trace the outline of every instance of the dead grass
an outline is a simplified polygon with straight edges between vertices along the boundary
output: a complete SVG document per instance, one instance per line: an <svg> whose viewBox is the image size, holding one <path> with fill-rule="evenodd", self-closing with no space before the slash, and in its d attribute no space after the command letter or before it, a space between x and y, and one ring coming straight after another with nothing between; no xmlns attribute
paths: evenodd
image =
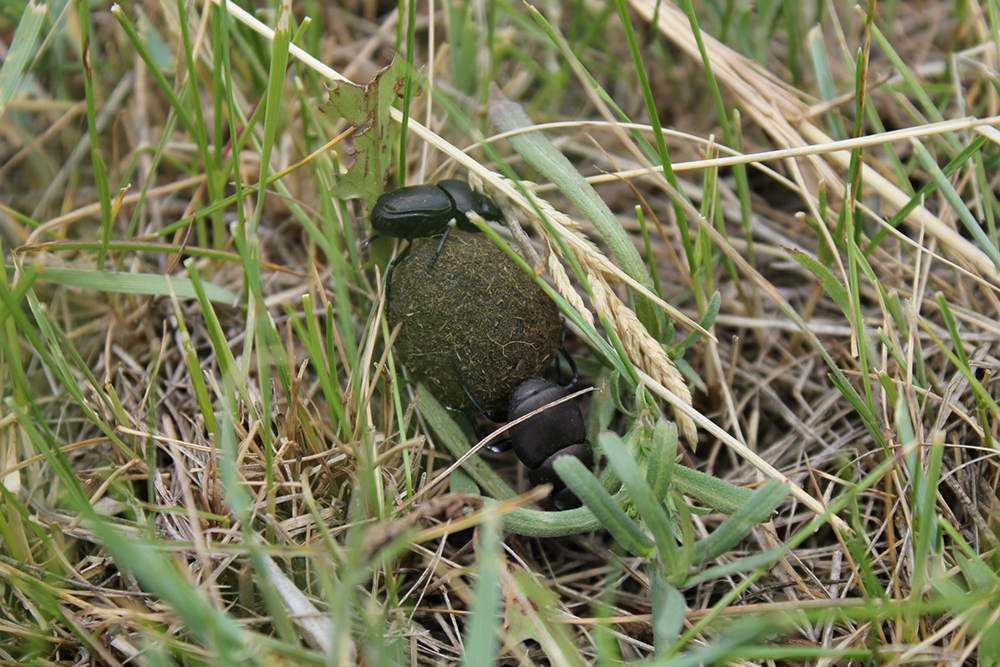
<svg viewBox="0 0 1000 667"><path fill-rule="evenodd" d="M675 5L631 0L660 117L680 132L666 136L702 265L690 267L665 181L626 131L609 123L520 7L503 5L494 41L455 61L456 42L438 22L432 53L424 7L418 13L416 59L488 135L484 86L491 77L539 123L565 120L577 126L547 132L600 193L642 250L634 206L642 200L663 299L697 322L716 290L722 302L713 326L680 360L695 391L681 417L699 425L697 447L684 448L682 464L745 487L783 478L799 489L735 548L692 572L789 546L762 569L734 571L681 588L686 608L670 649L654 657L655 559L630 555L603 530L545 539L506 534L497 578L502 592L499 665L574 665L679 659L736 664L994 665L1000 657L997 621L997 371L1000 366L1000 274L940 186L890 225L916 191L936 177L918 154L923 146L941 169L968 145L986 139L947 179L996 247L997 133L985 120L998 114L996 45L987 7L895 3L893 23L879 26L919 86L902 77L876 40L871 47L864 95L884 129L865 123L863 144L834 144L834 117L852 134L857 97L850 65L865 42L864 15L847 3L825 3L817 21L839 98L824 104L803 49L793 78L787 27L772 30L735 23L726 45L705 35L704 48L748 160L749 190L742 198L726 156L700 53L686 16ZM164 95L111 14L95 7L90 16L96 112L92 119L114 195L128 182L108 238L116 242L101 269L121 271L120 291L47 281L46 268L95 269L102 232L78 50L77 5L73 5L0 120L0 240L8 270L0 307L0 468L4 485L0 554L0 657L4 664L276 664L449 665L463 662L483 553L461 529L489 520L462 510L482 503L456 472L447 487L438 476L453 460L415 405L416 390L387 353L380 269L367 264L357 241L367 235L362 207L327 196L338 162L326 152L272 184L248 249L235 242L237 207L205 208L232 192L232 172L212 186L193 136L171 121ZM360 84L390 61L397 14L369 5L314 7L320 31L303 36L302 47ZM589 6L539 9L574 40L591 72L631 119L646 118L617 16ZM325 98L321 74L295 59L273 145L274 170L296 164L346 128L344 122L315 111ZM444 179L470 138L425 94L413 99L409 182ZM269 42L232 27L234 99L245 118L265 88ZM606 410L610 374L575 328L567 343L596 392L584 402L589 418L622 433L652 417ZM170 75L184 52L173 3L143 2L124 7ZM192 272L239 298L234 304L137 293L128 273L193 279ZM621 280L592 299L548 260L561 292L576 288L574 307L609 314L627 300ZM200 102L211 135L214 119L209 45L198 52ZM469 159L487 186L518 197L477 148ZM509 455L487 460L519 492L529 491L525 473ZM654 396L668 372L625 346ZM255 188L261 135L239 153L243 181ZM691 515L693 537L704 540L726 520L719 511ZM537 194L576 221L584 217L558 192L540 182ZM74 497L74 475L88 505L119 531L111 542ZM471 58L485 81L458 89L458 66ZM496 146L524 178L542 180L500 141ZM212 21L191 15L191 34L212 43ZM754 38L764 45L763 66L737 51ZM851 184L851 150L861 150L860 198ZM146 557L165 573L159 588L142 567ZM759 630L739 622L754 615L782 625ZM635 191L603 173L628 170ZM795 29L801 42L812 22L800 17ZM257 201L248 195L243 216L251 220ZM815 518L846 497L835 517ZM14 24L0 24L6 46ZM834 368L853 389L853 404Z"/></svg>

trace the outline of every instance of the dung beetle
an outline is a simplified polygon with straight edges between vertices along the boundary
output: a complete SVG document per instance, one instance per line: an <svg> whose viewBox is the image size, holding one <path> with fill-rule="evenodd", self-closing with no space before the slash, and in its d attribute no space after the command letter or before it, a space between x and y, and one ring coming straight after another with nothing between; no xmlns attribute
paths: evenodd
<svg viewBox="0 0 1000 667"><path fill-rule="evenodd" d="M434 184L408 186L384 194L377 200L370 213L370 222L375 234L365 242L365 246L380 236L388 236L411 240L417 238L443 235L438 252L450 232L449 222L455 220L457 228L475 233L479 229L467 218L466 212L473 211L486 220L498 222L504 218L502 212L492 199L473 190L466 182L455 179L447 179Z"/></svg>
<svg viewBox="0 0 1000 667"><path fill-rule="evenodd" d="M379 236L390 236L408 240L407 247L391 261L387 269L386 283L392 270L408 253L413 239L442 235L431 262L432 267L452 229L449 223L453 220L461 231L476 232L480 230L467 218L466 213L472 210L486 220L496 222L503 220L503 213L492 199L473 190L468 183L455 179L445 179L435 185L425 184L404 187L384 194L378 198L370 213L370 222L375 233L363 243L364 249ZM388 303L390 296L388 289L385 296Z"/></svg>
<svg viewBox="0 0 1000 667"><path fill-rule="evenodd" d="M576 401L570 400L548 409L509 429L509 436L515 454L528 469L528 480L535 486L547 483L554 484L551 499L558 510L577 508L581 503L556 474L553 465L557 459L563 456L576 456L589 468L593 468L593 451L587 439L583 415ZM570 395L569 389L540 377L535 377L527 380L516 387L511 397L506 420L512 421Z"/></svg>
<svg viewBox="0 0 1000 667"><path fill-rule="evenodd" d="M513 449L518 458L528 469L528 479L533 486L550 483L554 486L550 497L557 510L564 510L579 507L581 502L565 485L554 470L554 461L563 456L576 456L589 468L594 467L593 451L587 439L583 415L576 400L569 400L552 407L508 429L509 439L487 449L498 452ZM517 385L511 394L506 415L487 411L482 407L466 386L466 394L485 416L495 422L512 421L569 396L577 381L576 364L562 346L560 352L567 360L573 372L573 377L567 385L562 386L541 377L532 377Z"/></svg>

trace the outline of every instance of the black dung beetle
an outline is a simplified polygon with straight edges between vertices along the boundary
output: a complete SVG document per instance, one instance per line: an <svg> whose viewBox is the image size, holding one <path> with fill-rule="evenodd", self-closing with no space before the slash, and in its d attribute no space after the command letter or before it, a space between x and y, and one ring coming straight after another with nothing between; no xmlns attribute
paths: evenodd
<svg viewBox="0 0 1000 667"><path fill-rule="evenodd" d="M572 509L581 505L580 501L565 485L554 470L554 461L563 456L577 456L588 469L594 467L593 451L587 439L583 415L576 400L568 400L558 404L508 429L509 439L488 447L491 451L500 452L513 449L518 458L528 469L529 482L535 486L551 482L553 489L550 497L557 510ZM567 360L573 372L573 377L566 386L561 386L541 377L532 377L517 385L511 395L506 415L488 411L482 407L466 386L466 394L485 416L495 422L511 422L569 396L577 381L576 364L562 346L560 352Z"/></svg>
<svg viewBox="0 0 1000 667"><path fill-rule="evenodd" d="M556 474L553 466L555 461L562 456L576 456L589 468L593 468L593 451L587 439L583 415L576 401L570 400L548 409L509 429L509 436L515 454L528 469L529 481L535 486L550 482L554 486L551 498L556 508L562 510L578 507L581 503ZM540 377L527 379L516 387L511 397L506 420L512 421L570 395L569 389Z"/></svg>
<svg viewBox="0 0 1000 667"><path fill-rule="evenodd" d="M370 222L375 234L365 242L365 246L379 236L390 236L409 240L443 234L441 247L451 229L449 223L454 219L458 228L464 231L477 232L478 228L464 215L471 210L487 220L497 222L503 219L502 212L492 199L473 190L466 182L455 179L445 179L435 185L427 184L404 187L384 194L377 200L371 211Z"/></svg>

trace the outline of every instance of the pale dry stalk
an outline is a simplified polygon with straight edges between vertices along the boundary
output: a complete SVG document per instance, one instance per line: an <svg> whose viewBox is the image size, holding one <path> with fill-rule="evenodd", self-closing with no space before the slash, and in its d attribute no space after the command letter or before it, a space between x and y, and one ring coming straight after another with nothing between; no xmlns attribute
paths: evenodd
<svg viewBox="0 0 1000 667"><path fill-rule="evenodd" d="M688 386L684 378L662 347L649 333L632 310L621 301L602 278L590 273L587 277L592 289L594 306L608 318L631 360L648 374L684 401L687 406L692 406L692 397ZM697 442L697 431L694 421L674 407L672 411L675 420L689 445L693 447Z"/></svg>
<svg viewBox="0 0 1000 667"><path fill-rule="evenodd" d="M714 75L739 101L739 107L782 148L791 148L828 145L834 140L808 119L810 108L799 99L796 91L754 62L702 31L701 36ZM921 203L913 207L906 220L940 242L952 256L995 285L1000 285L1000 277L987 254ZM817 199L818 185L823 182L837 194L828 201L843 198L848 187L841 175L848 167L851 156L849 151L826 152L819 150L815 153L789 162L797 167L796 178L814 216L820 219ZM653 27L691 58L700 62L702 57L688 18L675 2L652 0L629 0L630 6L646 21L657 20ZM906 205L911 198L866 161L861 161L862 181L897 210ZM846 272L839 254L831 242L830 247L846 283ZM876 217L877 222L884 224L884 220ZM830 207L834 217L837 210Z"/></svg>

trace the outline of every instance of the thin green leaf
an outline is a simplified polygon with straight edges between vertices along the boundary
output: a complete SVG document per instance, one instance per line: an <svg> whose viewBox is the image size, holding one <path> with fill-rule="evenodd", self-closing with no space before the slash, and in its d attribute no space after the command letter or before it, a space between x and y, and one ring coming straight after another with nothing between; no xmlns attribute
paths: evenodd
<svg viewBox="0 0 1000 667"><path fill-rule="evenodd" d="M649 557L654 553L654 543L636 522L632 520L581 461L575 457L563 456L556 460L554 466L556 472L563 481L577 496L600 520L602 525L612 534L622 547L634 554Z"/></svg>
<svg viewBox="0 0 1000 667"><path fill-rule="evenodd" d="M926 471L915 480L915 495L913 505L916 515L916 522L914 536L914 562L912 578L911 595L915 600L923 595L924 584L928 576L928 567L931 556L936 550L939 537L936 504L944 446L944 433L936 432L932 440L929 459Z"/></svg>
<svg viewBox="0 0 1000 667"><path fill-rule="evenodd" d="M721 295L717 290L710 299L698 324L704 329L710 331L721 308ZM681 342L670 349L670 354L672 358L679 359L684 353L688 349L702 339L704 335L701 331L695 329L688 334Z"/></svg>
<svg viewBox="0 0 1000 667"><path fill-rule="evenodd" d="M684 583L684 587L691 587L706 582L725 578L760 568L766 569L770 567L786 554L787 550L784 546L776 548L709 568L703 570L690 576Z"/></svg>
<svg viewBox="0 0 1000 667"><path fill-rule="evenodd" d="M815 81L820 94L820 98L825 102L830 102L837 98L837 94L829 61L828 52L821 25L816 25L809 32L807 37ZM841 116L832 109L825 113L825 117L835 139L846 139L848 135Z"/></svg>
<svg viewBox="0 0 1000 667"><path fill-rule="evenodd" d="M38 279L80 289L89 289L113 293L140 294L167 296L173 294L182 299L197 298L197 293L190 279L153 274L124 273L78 269L62 267L43 267ZM211 301L231 306L237 297L227 289L211 284L204 284L205 296Z"/></svg>
<svg viewBox="0 0 1000 667"><path fill-rule="evenodd" d="M675 586L667 582L659 573L654 571L650 576L653 623L654 644L657 655L663 655L677 640L683 630L687 608L685 598Z"/></svg>
<svg viewBox="0 0 1000 667"><path fill-rule="evenodd" d="M249 230L251 236L256 234L265 208L267 177L271 171L270 156L273 149L279 119L282 113L285 92L284 85L291 33L291 0L280 0L277 9L277 19L272 44L265 112L264 135L261 145L261 159L258 183L258 195L252 223Z"/></svg>
<svg viewBox="0 0 1000 667"><path fill-rule="evenodd" d="M754 492L753 498L745 504L710 535L695 545L695 560L700 561L713 560L730 549L747 535L755 525L768 521L776 508L782 503L789 493L788 486L776 480L770 480Z"/></svg>
<svg viewBox="0 0 1000 667"><path fill-rule="evenodd" d="M544 511L521 507L513 510L503 516L503 529L514 534L536 537L561 537L594 531L602 528L602 522L589 508L585 507L562 511ZM625 497L620 494L613 496L617 503ZM487 499L486 504L493 502Z"/></svg>
<svg viewBox="0 0 1000 667"><path fill-rule="evenodd" d="M478 563L475 596L464 636L465 656L460 664L464 667L491 667L495 664L497 647L497 615L500 609L501 597L500 581L501 558L500 531L495 521L487 520L479 529L479 542L477 546Z"/></svg>
<svg viewBox="0 0 1000 667"><path fill-rule="evenodd" d="M7 106L16 93L22 82L30 64L35 59L39 46L38 37L46 16L48 3L43 3L40 7L34 0L30 0L24 9L15 31L4 61L0 67L0 117L4 116Z"/></svg>
<svg viewBox="0 0 1000 667"><path fill-rule="evenodd" d="M911 137L911 144L921 164L931 177L938 190L942 193L969 233L977 243L980 248L990 259L1000 272L1000 254L995 239L991 240L965 204L961 197L927 150L920 141Z"/></svg>
<svg viewBox="0 0 1000 667"><path fill-rule="evenodd" d="M790 256L813 274L820 282L828 296L839 306L846 317L851 318L850 296L842 284L827 267L817 261L809 255L793 248L785 248Z"/></svg>
<svg viewBox="0 0 1000 667"><path fill-rule="evenodd" d="M671 484L676 466L678 433L676 425L661 419L654 428L652 436L646 474L646 479L653 492L654 498L665 499Z"/></svg>
<svg viewBox="0 0 1000 667"><path fill-rule="evenodd" d="M686 572L679 572L677 567L679 555L677 542L674 536L670 520L660 501L662 497L656 496L636 462L618 435L610 431L605 431L599 435L600 447L627 490L635 507L655 541L666 572L670 573L666 579L671 583L679 583L686 576Z"/></svg>
<svg viewBox="0 0 1000 667"><path fill-rule="evenodd" d="M683 494L691 496L713 509L730 515L736 512L741 508L753 497L754 491L741 487L736 486L705 473L682 466L676 466L671 481L672 486Z"/></svg>

